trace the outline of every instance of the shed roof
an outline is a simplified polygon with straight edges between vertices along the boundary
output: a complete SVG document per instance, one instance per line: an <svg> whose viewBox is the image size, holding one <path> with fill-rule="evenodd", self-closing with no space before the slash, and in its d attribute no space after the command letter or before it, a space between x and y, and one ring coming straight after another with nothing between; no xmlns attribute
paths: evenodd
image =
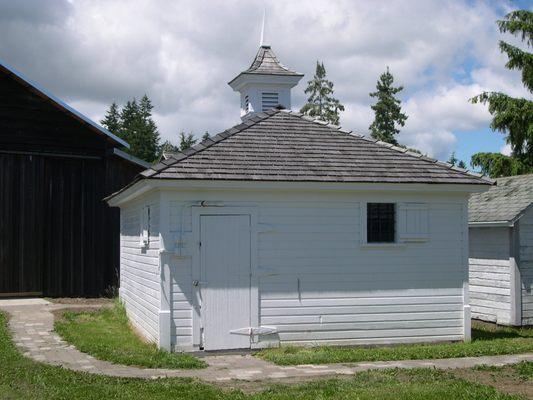
<svg viewBox="0 0 533 400"><path fill-rule="evenodd" d="M469 223L484 222L512 222L519 218L528 206L529 207L533 202L533 174L522 175L502 178L497 179L497 185L490 188L488 192L474 194L470 197L469 206Z"/></svg>
<svg viewBox="0 0 533 400"><path fill-rule="evenodd" d="M186 151L162 161L142 173L144 177L164 179L272 181L417 183L448 184L472 184L485 185L493 182L482 176L389 144L365 138L324 122L290 111L273 109L245 120L243 123L206 140Z"/></svg>
<svg viewBox="0 0 533 400"><path fill-rule="evenodd" d="M67 104L48 91L44 89L24 76L20 73L0 60L0 73L4 73L11 77L25 86L42 98L48 101L60 110L89 127L93 131L100 135L108 137L113 143L129 148L129 144L125 141L107 130Z"/></svg>

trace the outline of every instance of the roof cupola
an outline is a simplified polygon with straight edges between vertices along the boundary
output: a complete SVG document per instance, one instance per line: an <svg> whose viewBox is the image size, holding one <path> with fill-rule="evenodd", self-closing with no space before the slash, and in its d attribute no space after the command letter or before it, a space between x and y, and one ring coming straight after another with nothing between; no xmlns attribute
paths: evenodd
<svg viewBox="0 0 533 400"><path fill-rule="evenodd" d="M233 90L240 93L241 97L241 117L243 120L257 113L279 106L287 109L291 109L291 89L298 84L300 80L304 75L300 73L290 70L279 62L270 45L264 44L264 28L265 22L263 17L263 26L261 34L261 41L259 49L250 67L236 76L229 84Z"/></svg>

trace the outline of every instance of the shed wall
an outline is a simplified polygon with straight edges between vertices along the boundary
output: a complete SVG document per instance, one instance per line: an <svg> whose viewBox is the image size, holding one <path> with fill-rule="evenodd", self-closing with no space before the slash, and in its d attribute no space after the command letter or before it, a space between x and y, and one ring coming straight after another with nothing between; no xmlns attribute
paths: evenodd
<svg viewBox="0 0 533 400"><path fill-rule="evenodd" d="M121 210L120 266L121 270L120 281L120 299L125 305L131 321L140 333L147 339L153 342L158 342L159 330L160 287L159 258L160 239L159 232L160 200L159 195L153 194L141 198L125 206ZM150 226L149 245L145 246L141 244L141 213L144 206L150 206Z"/></svg>
<svg viewBox="0 0 533 400"><path fill-rule="evenodd" d="M511 318L510 275L510 266L509 262L510 252L510 227L473 227L469 228L470 251L469 268L470 302L472 310L472 318L504 324L508 324Z"/></svg>
<svg viewBox="0 0 533 400"><path fill-rule="evenodd" d="M194 240L191 208L203 201L223 207L239 206L256 208L258 215L258 268L260 325L277 326L279 333L276 338L283 343L309 344L332 343L390 343L463 339L463 285L467 278L468 241L466 199L457 195L396 194L385 192L374 195L341 193L238 192L183 192L173 196L169 209L170 234L176 246L171 262L172 276L172 345L185 349L193 347L192 275ZM368 201L425 202L429 206L429 241L373 248L362 246L361 206ZM266 344L271 337L265 336Z"/></svg>

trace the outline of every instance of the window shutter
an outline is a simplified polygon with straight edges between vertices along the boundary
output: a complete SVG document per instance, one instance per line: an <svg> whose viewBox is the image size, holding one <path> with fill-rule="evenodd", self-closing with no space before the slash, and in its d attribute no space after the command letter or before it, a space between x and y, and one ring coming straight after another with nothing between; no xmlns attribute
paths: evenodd
<svg viewBox="0 0 533 400"><path fill-rule="evenodd" d="M141 217L141 245L146 246L149 244L150 228L150 206L146 206L142 208Z"/></svg>
<svg viewBox="0 0 533 400"><path fill-rule="evenodd" d="M399 239L403 242L420 242L429 240L429 218L428 203L400 203L399 206L398 216L399 220Z"/></svg>

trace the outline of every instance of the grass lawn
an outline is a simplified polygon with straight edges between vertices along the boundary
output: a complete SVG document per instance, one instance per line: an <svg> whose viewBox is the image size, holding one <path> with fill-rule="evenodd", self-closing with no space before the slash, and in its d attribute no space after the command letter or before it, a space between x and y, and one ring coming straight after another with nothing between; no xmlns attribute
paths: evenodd
<svg viewBox="0 0 533 400"><path fill-rule="evenodd" d="M474 322L472 326L472 341L468 343L459 342L455 343L400 345L396 346L367 348L359 347L347 347L325 346L307 348L290 346L262 350L256 354L260 358L281 365L343 363L350 362L422 359L450 358L523 353L533 351L533 328L500 327L493 325Z"/></svg>
<svg viewBox="0 0 533 400"><path fill-rule="evenodd" d="M499 400L521 399L521 397L502 394L493 388L457 378L451 372L441 372L429 369L405 371L398 370L364 372L349 378L339 379L321 380L295 385L275 385L254 393L246 393L237 389L224 389L189 379L171 379L147 380L120 378L112 378L70 371L57 367L38 363L23 357L11 342L6 325L5 316L0 313L0 399L67 399L71 400L84 399L120 399L167 400L171 398L181 400L193 399L212 400L276 400L353 399L364 400L395 399L434 400L438 399Z"/></svg>
<svg viewBox="0 0 533 400"><path fill-rule="evenodd" d="M123 306L117 301L113 307L103 308L97 311L65 312L55 322L55 330L63 339L72 344L78 349L99 359L119 364L138 366L150 368L202 368L206 366L205 362L191 355L172 353L160 350L153 344L143 342L131 329Z"/></svg>

